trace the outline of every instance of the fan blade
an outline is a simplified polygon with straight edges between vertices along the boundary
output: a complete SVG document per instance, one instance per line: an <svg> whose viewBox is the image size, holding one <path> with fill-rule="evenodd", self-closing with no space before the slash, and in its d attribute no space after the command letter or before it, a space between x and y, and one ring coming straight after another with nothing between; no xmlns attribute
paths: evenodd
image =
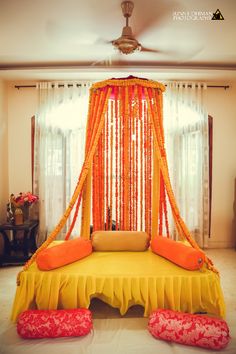
<svg viewBox="0 0 236 354"><path fill-rule="evenodd" d="M112 64L112 60L111 56L106 56L106 57L100 60L95 61L91 63L91 66L101 66L110 67Z"/></svg>
<svg viewBox="0 0 236 354"><path fill-rule="evenodd" d="M107 40L102 38L98 38L95 42L94 44L102 45L107 44L112 44L113 40Z"/></svg>
<svg viewBox="0 0 236 354"><path fill-rule="evenodd" d="M158 53L163 53L159 50L155 50L155 49L148 48L141 46L141 50L139 51L143 52Z"/></svg>
<svg viewBox="0 0 236 354"><path fill-rule="evenodd" d="M120 65L122 62L122 54L121 54L118 52L115 53L117 54L111 54L104 57L103 59L95 61L91 63L91 66L96 67L96 66L100 67L104 67L108 68L113 66L114 65Z"/></svg>
<svg viewBox="0 0 236 354"><path fill-rule="evenodd" d="M134 32L135 37L139 38L147 31L152 28L158 29L166 19L167 18L172 16L173 9L176 8L176 2L173 0L168 0L168 2L165 0L148 0L148 7L145 3L145 0L135 0L134 9L133 14L130 21L130 24L133 29L133 34Z"/></svg>

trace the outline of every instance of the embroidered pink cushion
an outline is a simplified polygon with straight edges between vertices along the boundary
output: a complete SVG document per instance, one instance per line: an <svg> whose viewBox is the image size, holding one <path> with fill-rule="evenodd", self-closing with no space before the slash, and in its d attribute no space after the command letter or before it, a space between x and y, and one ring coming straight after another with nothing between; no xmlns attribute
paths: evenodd
<svg viewBox="0 0 236 354"><path fill-rule="evenodd" d="M228 343L230 338L229 333L229 329L225 320L213 318L205 315L195 315L186 313L182 313L170 310L161 310L156 310L150 315L148 325L148 330L155 338L187 345L195 346L218 350L224 348Z"/></svg>
<svg viewBox="0 0 236 354"><path fill-rule="evenodd" d="M17 331L20 336L24 338L51 338L60 337L79 336L83 336L89 333L93 327L92 322L92 316L91 312L87 309L80 308L82 309L54 310L29 310L22 312L18 319L17 326Z"/></svg>

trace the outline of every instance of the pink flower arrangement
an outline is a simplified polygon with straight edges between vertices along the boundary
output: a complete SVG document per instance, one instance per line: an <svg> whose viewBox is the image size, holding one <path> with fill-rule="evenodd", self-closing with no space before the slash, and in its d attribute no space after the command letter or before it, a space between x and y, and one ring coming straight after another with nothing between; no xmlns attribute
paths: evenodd
<svg viewBox="0 0 236 354"><path fill-rule="evenodd" d="M38 196L34 195L30 192L24 193L21 192L16 198L13 193L12 195L11 193L11 198L10 198L12 203L19 207L20 206L25 206L23 205L28 204L30 205L39 200Z"/></svg>
<svg viewBox="0 0 236 354"><path fill-rule="evenodd" d="M29 219L29 207L40 199L35 195L30 192L23 193L21 192L16 196L13 194L10 195L10 199L7 205L7 221L11 223L15 222L16 223L15 217L21 215L21 221L17 220L17 224L23 223L23 219L25 221Z"/></svg>

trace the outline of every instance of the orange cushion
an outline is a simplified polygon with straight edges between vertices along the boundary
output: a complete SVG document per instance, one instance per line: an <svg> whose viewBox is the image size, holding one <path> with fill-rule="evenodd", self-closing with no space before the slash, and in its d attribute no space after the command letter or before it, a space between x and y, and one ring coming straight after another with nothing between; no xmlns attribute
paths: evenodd
<svg viewBox="0 0 236 354"><path fill-rule="evenodd" d="M147 232L137 231L106 231L100 230L102 231L97 231L93 232L92 237L92 245L94 251L146 251L149 246L149 238Z"/></svg>
<svg viewBox="0 0 236 354"><path fill-rule="evenodd" d="M176 241L170 239L166 237L156 236L151 242L151 250L155 253L167 259L181 267L190 270L195 270L199 269L203 266L205 259L205 254L201 250L197 250L193 248Z"/></svg>
<svg viewBox="0 0 236 354"><path fill-rule="evenodd" d="M90 240L86 240L82 238L77 238L75 239L69 240L52 247L47 248L39 253L36 258L36 262L40 270L50 270L61 267L76 261L89 255L92 253L92 245Z"/></svg>

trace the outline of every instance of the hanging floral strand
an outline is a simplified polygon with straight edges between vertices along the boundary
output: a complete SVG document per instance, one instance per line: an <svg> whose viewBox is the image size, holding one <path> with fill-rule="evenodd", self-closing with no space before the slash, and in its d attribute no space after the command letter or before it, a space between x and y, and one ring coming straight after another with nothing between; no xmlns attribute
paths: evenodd
<svg viewBox="0 0 236 354"><path fill-rule="evenodd" d="M119 222L120 226L120 230L122 230L124 229L124 225L123 221L124 219L123 200L123 187L124 183L123 172L123 147L123 111L122 107L123 91L123 87L119 87L119 117L120 127L119 131L120 135L119 147L120 153L120 184L119 188L120 200L120 220Z"/></svg>
<svg viewBox="0 0 236 354"><path fill-rule="evenodd" d="M104 122L104 116L107 109L107 101L110 94L110 88L106 87L103 92L104 92L104 96L102 102L101 101L102 108L101 108L99 124L96 127L96 132L93 131L92 137L94 136L93 144L88 144L89 147L87 152L85 158L80 175L73 194L69 204L63 215L54 229L50 234L46 240L35 252L32 256L25 264L22 270L18 273L17 278L17 285L20 285L21 276L22 272L26 271L29 267L34 261L39 253L44 249L48 247L55 239L64 226L80 194L81 193L90 168L92 163L93 158L103 126ZM91 98L89 104L89 115L92 110L91 103ZM95 126L92 128L95 129Z"/></svg>
<svg viewBox="0 0 236 354"><path fill-rule="evenodd" d="M160 190L159 207L159 229L158 231L159 235L163 235L163 206L164 190L164 186L162 173L160 173Z"/></svg>
<svg viewBox="0 0 236 354"><path fill-rule="evenodd" d="M151 238L151 202L152 198L151 187L152 172L151 165L151 155L152 151L151 144L151 124L150 120L151 118L148 111L147 112L148 119L147 124L147 132L148 130L147 139L147 146L148 146L147 150L148 154L147 159L147 179L148 177L147 184L147 211L148 229L148 234Z"/></svg>
<svg viewBox="0 0 236 354"><path fill-rule="evenodd" d="M144 206L145 208L144 212L145 216L145 230L148 234L148 142L148 138L147 119L148 119L147 114L147 109L146 102L144 102L144 172L144 184L145 202Z"/></svg>
<svg viewBox="0 0 236 354"><path fill-rule="evenodd" d="M134 112L132 96L132 87L130 87L129 90L129 109L130 107L129 132L130 132L129 137L130 160L129 162L130 168L129 166L130 174L130 192L129 190L130 196L130 203L129 220L130 230L133 230L133 220L134 212L133 208L134 194L134 146L133 135L134 127L133 129L134 123Z"/></svg>
<svg viewBox="0 0 236 354"><path fill-rule="evenodd" d="M118 90L116 86L114 89L114 95L115 103L114 101L115 109L115 153L115 212L116 230L118 230L118 222L119 218L118 209L119 202L118 197L118 192L119 188L118 183L118 121L119 117L118 110Z"/></svg>
<svg viewBox="0 0 236 354"><path fill-rule="evenodd" d="M114 102L115 101L111 100L111 104L110 129L110 194L109 213L109 230L113 229L112 228L112 218L113 200L113 133L114 115Z"/></svg>
<svg viewBox="0 0 236 354"><path fill-rule="evenodd" d="M98 182L97 169L98 151L96 151L93 160L93 165L92 184L92 190L93 196L92 200L93 202L92 206L93 220L93 231L96 231L98 228L97 209L96 211L97 205L97 201L98 197L97 192L97 186L96 186Z"/></svg>
<svg viewBox="0 0 236 354"><path fill-rule="evenodd" d="M144 167L143 158L144 149L143 142L143 123L144 111L142 101L142 87L140 86L138 86L138 93L139 111L140 131L140 229L143 230L143 182L143 165Z"/></svg>
<svg viewBox="0 0 236 354"><path fill-rule="evenodd" d="M138 150L139 152L138 145L139 140L138 137L139 137L138 130L138 125L139 121L138 116L138 98L137 85L135 85L134 90L134 114L135 124L134 128L135 138L134 144L135 142L135 155L134 164L135 166L134 171L135 171L134 175L135 179L134 198L134 211L135 216L134 221L134 230L138 230L138 200L139 196L138 175L139 168L138 161Z"/></svg>
<svg viewBox="0 0 236 354"><path fill-rule="evenodd" d="M153 162L153 135L152 130L153 132L152 124L152 120L150 114L149 117L149 184L148 182L149 188L149 235L151 238L152 220L152 180ZM153 98L152 101L150 102L153 102Z"/></svg>
<svg viewBox="0 0 236 354"><path fill-rule="evenodd" d="M124 230L128 230L129 228L129 206L130 202L129 193L129 123L128 125L129 119L129 97L128 86L126 86L124 90L124 102L123 100L124 106L124 158L124 201L123 205L124 211Z"/></svg>
<svg viewBox="0 0 236 354"><path fill-rule="evenodd" d="M165 222L166 233L168 238L170 237L169 228L168 216L167 207L166 192L165 187L164 190L164 194L163 203L163 207Z"/></svg>
<svg viewBox="0 0 236 354"><path fill-rule="evenodd" d="M104 173L103 171L105 178L105 200L106 204L105 211L105 229L108 230L109 226L109 120L111 112L111 100L109 100L109 104L108 107L109 111L108 111L106 123L105 139L105 143L104 160L105 164Z"/></svg>

